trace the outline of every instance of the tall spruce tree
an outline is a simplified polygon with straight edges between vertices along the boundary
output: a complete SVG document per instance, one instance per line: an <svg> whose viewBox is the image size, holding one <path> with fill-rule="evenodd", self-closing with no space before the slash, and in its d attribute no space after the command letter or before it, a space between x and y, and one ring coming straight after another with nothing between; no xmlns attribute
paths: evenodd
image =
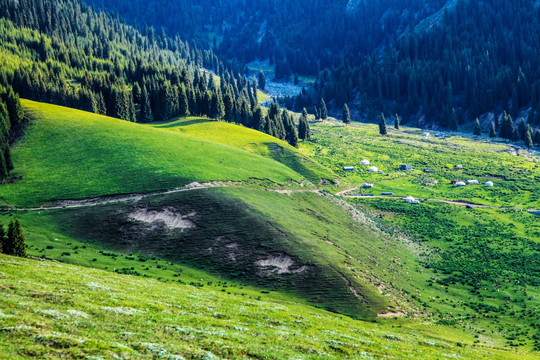
<svg viewBox="0 0 540 360"><path fill-rule="evenodd" d="M301 115L299 120L298 133L298 137L302 140L309 140L310 138L310 131L307 110L304 108Z"/></svg>
<svg viewBox="0 0 540 360"><path fill-rule="evenodd" d="M256 130L264 132L265 130L266 124L266 120L261 108L260 107L256 107L253 113L252 121L250 127Z"/></svg>
<svg viewBox="0 0 540 360"><path fill-rule="evenodd" d="M1 184L6 180L8 179L8 173L9 173L7 165L5 161L5 157L4 156L3 151L0 150L0 184Z"/></svg>
<svg viewBox="0 0 540 360"><path fill-rule="evenodd" d="M328 118L328 113L326 104L323 98L321 96L319 104L319 118L324 120Z"/></svg>
<svg viewBox="0 0 540 360"><path fill-rule="evenodd" d="M150 98L149 94L145 85L143 85L141 92L140 99L140 103L139 122L146 123L152 122L154 119L153 117L151 105Z"/></svg>
<svg viewBox="0 0 540 360"><path fill-rule="evenodd" d="M481 130L481 126L478 118L476 118L474 129L473 133L474 133L475 136L481 136L482 132Z"/></svg>
<svg viewBox="0 0 540 360"><path fill-rule="evenodd" d="M0 143L4 138L4 141L7 141L9 135L9 131L11 127L11 124L8 111L6 106L4 102L0 99Z"/></svg>
<svg viewBox="0 0 540 360"><path fill-rule="evenodd" d="M527 130L527 126L524 120L525 119L521 119L519 123L518 124L518 129L519 135L521 140L525 140L525 138Z"/></svg>
<svg viewBox="0 0 540 360"><path fill-rule="evenodd" d="M394 117L394 128L397 130L401 129L400 128L400 118L398 114L396 113Z"/></svg>
<svg viewBox="0 0 540 360"><path fill-rule="evenodd" d="M14 93L13 88L9 87L6 99L6 104L10 119L11 126L12 125L18 124L22 122L24 116L24 112L18 94Z"/></svg>
<svg viewBox="0 0 540 360"><path fill-rule="evenodd" d="M533 148L534 146L531 130L527 130L525 134L524 139L525 146L529 149Z"/></svg>
<svg viewBox="0 0 540 360"><path fill-rule="evenodd" d="M496 129L495 122L493 121L492 120L489 134L490 139L491 138L495 138L497 134Z"/></svg>
<svg viewBox="0 0 540 360"><path fill-rule="evenodd" d="M540 146L540 129L536 129L534 136L534 143L538 146Z"/></svg>
<svg viewBox="0 0 540 360"><path fill-rule="evenodd" d="M179 105L179 115L182 116L186 116L190 114L189 103L188 98L185 87L181 85L179 93L179 101L178 99Z"/></svg>
<svg viewBox="0 0 540 360"><path fill-rule="evenodd" d="M225 115L225 107L223 101L222 94L218 91L214 91L211 98L210 113L210 117L215 119L218 120L222 120Z"/></svg>
<svg viewBox="0 0 540 360"><path fill-rule="evenodd" d="M266 82L266 78L264 73L261 69L258 74L258 79L259 89L263 91L265 90Z"/></svg>
<svg viewBox="0 0 540 360"><path fill-rule="evenodd" d="M6 234L4 226L0 220L0 253L5 253L4 248L6 240Z"/></svg>
<svg viewBox="0 0 540 360"><path fill-rule="evenodd" d="M500 132L500 137L508 141L512 139L513 135L513 122L511 117L505 112L504 112L501 123Z"/></svg>
<svg viewBox="0 0 540 360"><path fill-rule="evenodd" d="M289 113L288 111L284 110L282 113L282 121L284 126L285 134L286 132L285 139L291 146L297 147L298 145L298 136L296 128L294 121L292 117Z"/></svg>
<svg viewBox="0 0 540 360"><path fill-rule="evenodd" d="M379 131L381 135L386 135L387 133L387 129L386 122L385 118L384 113L382 113L380 114L379 127Z"/></svg>
<svg viewBox="0 0 540 360"><path fill-rule="evenodd" d="M23 257L27 257L26 251L27 247L26 244L26 240L22 231L21 225L18 219L16 219L11 221L8 227L7 237L5 242L4 253L8 255Z"/></svg>
<svg viewBox="0 0 540 360"><path fill-rule="evenodd" d="M350 124L351 122L350 111L348 105L345 103L343 107L342 114L342 119L344 124Z"/></svg>

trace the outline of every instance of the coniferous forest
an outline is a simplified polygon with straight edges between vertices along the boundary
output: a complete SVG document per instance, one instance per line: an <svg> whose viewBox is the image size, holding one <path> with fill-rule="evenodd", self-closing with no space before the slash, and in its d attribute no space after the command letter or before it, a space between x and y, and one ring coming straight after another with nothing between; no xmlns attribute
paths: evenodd
<svg viewBox="0 0 540 360"><path fill-rule="evenodd" d="M276 78L284 79L299 75L317 76L316 84L286 104L298 112L304 107L314 113L321 97L325 99L333 115L339 116L345 102L354 110L356 120L374 120L381 111L390 114L399 113L404 123L423 126L431 124L454 130L488 112L496 113L498 124L504 110L516 120L523 109L531 127L540 125L540 66L539 62L540 24L540 7L535 0L511 1L422 1L418 0L352 1L306 1L284 2L275 0L266 2L226 1L198 1L180 0L164 3L156 1L114 1L90 0L95 5L111 8L128 19L151 24L170 34L179 34L194 40L203 48L212 48L221 59L234 59L239 65L257 59L268 59L275 69ZM175 17L167 16L174 11Z"/></svg>
<svg viewBox="0 0 540 360"><path fill-rule="evenodd" d="M178 36L170 37L149 27L142 32L123 23L119 18L102 11L97 11L76 0L17 1L2 0L0 4L0 32L2 47L0 70L0 84L11 87L22 97L76 108L135 122L163 121L179 115L201 115L237 123L269 133L294 145L297 138L292 116L275 105L275 110L264 114L258 107L256 82L248 80L234 63L221 61L211 50L198 48L194 43L182 41Z"/></svg>

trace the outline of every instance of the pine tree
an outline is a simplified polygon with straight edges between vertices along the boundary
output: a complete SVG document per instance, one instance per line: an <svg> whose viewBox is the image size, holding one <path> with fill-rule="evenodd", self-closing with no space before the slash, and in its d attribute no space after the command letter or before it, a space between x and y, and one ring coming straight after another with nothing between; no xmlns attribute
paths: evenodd
<svg viewBox="0 0 540 360"><path fill-rule="evenodd" d="M135 102L140 104L141 100L141 93L142 91L140 86L138 82L135 82L135 85L134 83L132 91L133 97Z"/></svg>
<svg viewBox="0 0 540 360"><path fill-rule="evenodd" d="M319 117L324 120L328 118L328 113L326 104L323 98L321 97L319 104Z"/></svg>
<svg viewBox="0 0 540 360"><path fill-rule="evenodd" d="M385 117L383 113L380 114L379 127L379 131L381 135L386 135L387 133L387 129L386 124Z"/></svg>
<svg viewBox="0 0 540 360"><path fill-rule="evenodd" d="M222 120L225 114L225 107L223 101L222 94L218 91L217 91L212 94L210 110L210 117L215 119L218 120Z"/></svg>
<svg viewBox="0 0 540 360"><path fill-rule="evenodd" d="M298 136L295 124L294 125L294 120L290 114L286 110L282 112L282 121L284 126L285 134L286 132L285 139L291 146L296 147L298 146Z"/></svg>
<svg viewBox="0 0 540 360"><path fill-rule="evenodd" d="M10 87L8 90L6 101L6 104L10 119L10 122L12 126L21 122L22 122L24 116L24 112L21 104L20 103L19 95L14 93L13 89Z"/></svg>
<svg viewBox="0 0 540 360"><path fill-rule="evenodd" d="M345 103L343 107L342 114L343 123L346 124L350 124L351 122L350 111L348 105Z"/></svg>
<svg viewBox="0 0 540 360"><path fill-rule="evenodd" d="M153 121L153 117L149 94L145 85L143 85L143 87L141 91L140 99L140 103L139 122L146 123L151 122Z"/></svg>
<svg viewBox="0 0 540 360"><path fill-rule="evenodd" d="M224 117L225 121L229 122L233 122L234 110L234 102L232 94L228 92L223 96L223 100L225 113Z"/></svg>
<svg viewBox="0 0 540 360"><path fill-rule="evenodd" d="M513 122L511 124L511 139L513 142L517 142L519 139L519 135L518 131L515 126Z"/></svg>
<svg viewBox="0 0 540 360"><path fill-rule="evenodd" d="M256 130L264 132L266 124L264 115L263 114L261 107L257 107L253 113L253 116L251 121L251 125L250 127Z"/></svg>
<svg viewBox="0 0 540 360"><path fill-rule="evenodd" d="M394 119L394 128L397 130L401 129L400 128L400 119L398 114L396 112Z"/></svg>
<svg viewBox="0 0 540 360"><path fill-rule="evenodd" d="M538 147L539 145L540 147L540 129L536 129L534 136L534 141Z"/></svg>
<svg viewBox="0 0 540 360"><path fill-rule="evenodd" d="M184 86L181 86L179 94L179 101L178 99L179 106L179 115L182 116L188 116L190 113L188 97L186 93L186 90Z"/></svg>
<svg viewBox="0 0 540 360"><path fill-rule="evenodd" d="M491 138L495 138L497 134L496 129L495 123L493 120L491 123L490 133L489 131L489 137Z"/></svg>
<svg viewBox="0 0 540 360"><path fill-rule="evenodd" d="M534 144L533 143L532 135L530 130L527 130L525 135L524 138L525 146L529 149L533 148Z"/></svg>
<svg viewBox="0 0 540 360"><path fill-rule="evenodd" d="M99 92L96 97L97 103L98 114L105 115L107 114L107 110L105 101L103 95L103 93Z"/></svg>
<svg viewBox="0 0 540 360"><path fill-rule="evenodd" d="M4 253L10 255L22 257L26 257L26 241L19 221L20 220L16 219L11 221L8 227L7 238L5 242Z"/></svg>
<svg viewBox="0 0 540 360"><path fill-rule="evenodd" d="M523 119L521 119L518 125L518 128L519 136L521 140L525 140L527 129L527 127Z"/></svg>
<svg viewBox="0 0 540 360"><path fill-rule="evenodd" d="M306 111L305 107L302 112L302 114L299 120L298 135L298 137L302 140L309 140L310 138L310 132L307 109Z"/></svg>
<svg viewBox="0 0 540 360"><path fill-rule="evenodd" d="M510 116L505 112L504 111L502 118L500 129L500 134L499 132L500 137L506 140L510 140L512 137L512 128Z"/></svg>
<svg viewBox="0 0 540 360"><path fill-rule="evenodd" d="M9 137L10 124L9 113L8 115L7 109L4 103L0 100L0 142L5 141L7 141L8 135Z"/></svg>
<svg viewBox="0 0 540 360"><path fill-rule="evenodd" d="M0 184L7 180L8 176L8 171L4 156L2 151L0 151Z"/></svg>
<svg viewBox="0 0 540 360"><path fill-rule="evenodd" d="M261 71L259 71L258 78L259 89L263 91L265 90L266 82L266 78L264 73L261 69Z"/></svg>
<svg viewBox="0 0 540 360"><path fill-rule="evenodd" d="M0 253L5 253L4 248L6 241L6 234L5 229L1 221L0 222Z"/></svg>
<svg viewBox="0 0 540 360"><path fill-rule="evenodd" d="M474 132L473 132L475 136L481 136L482 131L480 123L478 118L476 118L474 129Z"/></svg>
<svg viewBox="0 0 540 360"><path fill-rule="evenodd" d="M458 130L458 120L456 112L454 108L452 108L450 115L450 120L449 127L450 129L455 131Z"/></svg>

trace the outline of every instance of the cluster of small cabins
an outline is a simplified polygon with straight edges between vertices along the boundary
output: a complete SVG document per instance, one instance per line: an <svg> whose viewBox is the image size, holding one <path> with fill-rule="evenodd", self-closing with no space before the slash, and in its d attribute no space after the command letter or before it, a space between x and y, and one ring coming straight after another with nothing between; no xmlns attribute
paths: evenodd
<svg viewBox="0 0 540 360"><path fill-rule="evenodd" d="M464 181L456 179L451 180L450 184L456 187L461 187L473 185L480 185L479 181L475 179L471 179ZM408 164L399 164L399 170L404 171L408 171L413 170L413 166ZM416 199L411 196L407 196L404 200L410 204L420 204L419 200ZM373 173L384 174L383 170L379 170L376 166L369 166L368 171ZM367 182L362 184L362 188L366 189L370 189L374 187L374 183ZM355 171L355 166L346 166L342 168L344 171L349 172ZM361 161L361 165L366 167L370 165L370 160L365 159ZM486 187L493 187L494 183L491 181L487 181L485 184ZM395 194L392 192L381 192L380 195L386 196ZM455 170L462 170L464 166L460 165L454 165ZM423 171L425 173L432 173L428 168L424 168ZM358 195L367 197L375 195L371 194L360 194ZM432 181L431 184L437 184L437 181ZM385 174L389 176L390 172Z"/></svg>
<svg viewBox="0 0 540 360"><path fill-rule="evenodd" d="M407 171L409 170L413 170L413 166L406 164L402 164L399 166L399 170ZM384 174L384 172L376 167L377 166L370 166L368 170L369 172L373 172L381 174ZM353 166L347 166L343 167L343 171L350 172L355 171L355 167ZM370 165L370 161L366 159L362 160L361 165L365 166ZM391 174L387 173L386 175L388 176Z"/></svg>

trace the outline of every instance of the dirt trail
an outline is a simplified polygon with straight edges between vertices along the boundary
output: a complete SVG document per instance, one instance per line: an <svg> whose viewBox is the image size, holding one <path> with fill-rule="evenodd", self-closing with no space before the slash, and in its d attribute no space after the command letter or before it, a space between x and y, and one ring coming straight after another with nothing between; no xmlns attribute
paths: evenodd
<svg viewBox="0 0 540 360"><path fill-rule="evenodd" d="M502 207L496 207L470 202L463 200L435 199L437 198L427 198L425 199L417 199L423 201L431 201L442 202L459 206L465 207L470 206L474 208L497 209L502 209ZM405 197L396 196L392 196L376 195L372 196L350 195L339 195L348 198L362 198L366 199L379 198L393 199L404 200Z"/></svg>
<svg viewBox="0 0 540 360"><path fill-rule="evenodd" d="M142 194L140 193L120 195L113 195L77 200L64 200L52 202L48 205L37 207L29 207L23 208L8 206L3 207L3 209L15 211L35 211L61 209L76 208L90 207L110 204L132 202L137 202L144 198L157 195L177 193L182 192L209 188L224 187L228 185L220 182L199 183L194 182L185 186L169 190L151 192Z"/></svg>
<svg viewBox="0 0 540 360"><path fill-rule="evenodd" d="M224 187L242 184L240 183L234 183L218 182L214 182L202 183L194 182L182 187L169 190L158 191L146 193L140 193L117 195L111 195L86 199L72 200L63 200L51 202L50 204L37 207L26 207L0 206L0 210L21 211L35 211L89 207L119 203L138 202L144 198L157 195L170 194L188 191L211 188ZM475 208L498 209L504 209L501 207L496 207L474 203L463 200L455 200L429 198L425 199L417 199L423 201L437 201L464 207L469 206ZM336 196L340 196L346 198L363 198L367 199L380 198L402 200L406 197L396 196L374 195L373 196L349 195L348 194L360 188L356 187L343 190L337 193ZM305 193L309 192L322 195L321 189L268 189L266 190L290 196L295 193Z"/></svg>

